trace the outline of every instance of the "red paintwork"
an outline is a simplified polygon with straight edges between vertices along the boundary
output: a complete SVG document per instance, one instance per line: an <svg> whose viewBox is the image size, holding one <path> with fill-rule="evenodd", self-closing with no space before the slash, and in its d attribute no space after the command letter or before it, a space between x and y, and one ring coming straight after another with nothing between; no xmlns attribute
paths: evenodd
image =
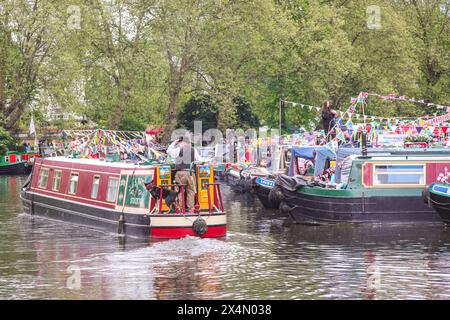
<svg viewBox="0 0 450 320"><path fill-rule="evenodd" d="M446 169L450 170L450 163L427 163L426 166L426 184L428 185L432 183L437 181L437 176L438 178L439 174L444 173Z"/></svg>
<svg viewBox="0 0 450 320"><path fill-rule="evenodd" d="M115 177L119 178L120 171L124 169L130 169L125 167L124 168L108 166L108 162L100 166L93 166L85 163L67 162L40 158L36 158L31 185L32 190L37 193L57 198L80 202L84 204L95 205L104 208L114 208L116 203L106 202L106 196L109 177ZM43 166L50 168L47 185L47 189L38 188L39 169ZM71 173L79 173L77 192L76 195L68 194L69 181ZM97 199L91 199L91 194L92 184L94 176L100 176L100 181ZM61 182L59 191L52 191L54 174L56 170L61 170ZM88 171L79 171L81 170L90 170ZM135 171L139 172L140 168ZM144 168L140 170L146 170Z"/></svg>
<svg viewBox="0 0 450 320"><path fill-rule="evenodd" d="M363 175L363 185L369 187L369 186L373 186L373 163L365 162L362 167Z"/></svg>
<svg viewBox="0 0 450 320"><path fill-rule="evenodd" d="M171 228L151 228L150 235L153 238L170 239L177 238L181 238L187 236L197 236L191 227L181 228ZM207 232L201 237L204 238L211 238L222 237L226 236L226 225L222 226L208 226Z"/></svg>

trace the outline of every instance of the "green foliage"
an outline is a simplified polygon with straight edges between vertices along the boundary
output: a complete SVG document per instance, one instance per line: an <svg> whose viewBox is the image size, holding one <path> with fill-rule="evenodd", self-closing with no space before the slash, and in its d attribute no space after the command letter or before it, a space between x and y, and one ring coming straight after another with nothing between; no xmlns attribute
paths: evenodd
<svg viewBox="0 0 450 320"><path fill-rule="evenodd" d="M202 121L202 130L205 131L209 129L218 127L218 117L221 109L220 102L214 100L212 96L204 94L200 94L191 98L184 104L182 109L178 116L178 125L189 130L194 130L194 121ZM239 124L239 128L245 129L259 127L259 120L255 114L251 111L250 104L241 97L236 97L232 99L232 106L236 111L236 119Z"/></svg>
<svg viewBox="0 0 450 320"><path fill-rule="evenodd" d="M9 132L4 129L5 128L0 127L0 154L5 154L7 151L12 150L16 147L16 145L17 141L13 138Z"/></svg>
<svg viewBox="0 0 450 320"><path fill-rule="evenodd" d="M27 129L32 112L38 125L44 121L43 116L48 105L57 105L65 111L84 115L100 127L112 129L140 130L149 124L157 126L192 126L192 119L202 118L207 127L252 127L260 125L279 127L279 98L319 107L325 99L331 100L335 109L346 110L351 97L363 91L385 94L393 92L410 97L427 99L440 104L448 104L450 100L450 38L449 3L441 0L416 1L362 0L148 0L92 1L74 0L48 1L4 0L0 7L0 124L9 130ZM370 98L366 113L377 116L419 116L435 113L435 109L403 102L394 103ZM299 127L314 128L318 121L317 110L286 105L284 129L289 132ZM381 12L380 28L369 28L367 7L377 5ZM68 6L78 6L81 14L81 28L69 28L68 21L74 17ZM77 121L55 125L75 126Z"/></svg>
<svg viewBox="0 0 450 320"><path fill-rule="evenodd" d="M179 115L178 120L179 125L193 132L194 126L194 121L202 121L202 130L205 131L212 128L217 128L218 117L218 109L217 104L214 103L211 96L203 94L191 98L184 104L182 109Z"/></svg>

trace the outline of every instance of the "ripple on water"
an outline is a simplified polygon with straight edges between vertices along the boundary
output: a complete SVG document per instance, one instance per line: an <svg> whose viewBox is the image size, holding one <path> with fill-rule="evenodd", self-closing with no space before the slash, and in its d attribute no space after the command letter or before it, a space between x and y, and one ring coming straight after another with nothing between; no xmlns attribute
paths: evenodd
<svg viewBox="0 0 450 320"><path fill-rule="evenodd" d="M9 187L0 189L0 298L7 299L269 299L450 299L450 229L433 226L305 226L292 224L290 220L276 211L263 209L257 200L242 195L231 193L228 187L224 187L223 193L228 212L229 232L226 239L200 239L195 237L148 243L142 240L122 238L85 227L24 215L17 197L20 179L0 177L0 185Z"/></svg>

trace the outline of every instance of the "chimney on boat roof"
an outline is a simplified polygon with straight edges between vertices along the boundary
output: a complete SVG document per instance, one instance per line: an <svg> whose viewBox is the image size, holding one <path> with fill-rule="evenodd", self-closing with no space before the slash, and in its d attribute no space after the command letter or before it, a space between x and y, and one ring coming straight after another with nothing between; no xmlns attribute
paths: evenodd
<svg viewBox="0 0 450 320"><path fill-rule="evenodd" d="M361 136L362 141L361 145L362 151L362 156L367 156L367 138L366 133L364 130L362 133L362 138Z"/></svg>

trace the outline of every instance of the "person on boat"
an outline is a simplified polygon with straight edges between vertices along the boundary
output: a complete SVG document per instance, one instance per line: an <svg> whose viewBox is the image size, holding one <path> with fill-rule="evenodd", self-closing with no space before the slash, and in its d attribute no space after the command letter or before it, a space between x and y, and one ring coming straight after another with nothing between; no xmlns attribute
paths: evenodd
<svg viewBox="0 0 450 320"><path fill-rule="evenodd" d="M358 125L357 130L354 131L352 136L351 143L352 143L354 147L360 147L361 145L362 137L363 127L362 125Z"/></svg>
<svg viewBox="0 0 450 320"><path fill-rule="evenodd" d="M324 101L321 115L323 127L326 136L332 130L334 125L334 121L338 116L337 112L335 110L331 109L330 103L328 100Z"/></svg>
<svg viewBox="0 0 450 320"><path fill-rule="evenodd" d="M196 153L194 148L188 140L190 140L186 138L182 137L176 141L175 146L179 148L179 152L177 157L175 159L175 168L176 172L175 177L175 183L185 185L186 199L186 211L191 211L194 209L195 201L195 185L194 180L191 174L191 163L196 160Z"/></svg>

